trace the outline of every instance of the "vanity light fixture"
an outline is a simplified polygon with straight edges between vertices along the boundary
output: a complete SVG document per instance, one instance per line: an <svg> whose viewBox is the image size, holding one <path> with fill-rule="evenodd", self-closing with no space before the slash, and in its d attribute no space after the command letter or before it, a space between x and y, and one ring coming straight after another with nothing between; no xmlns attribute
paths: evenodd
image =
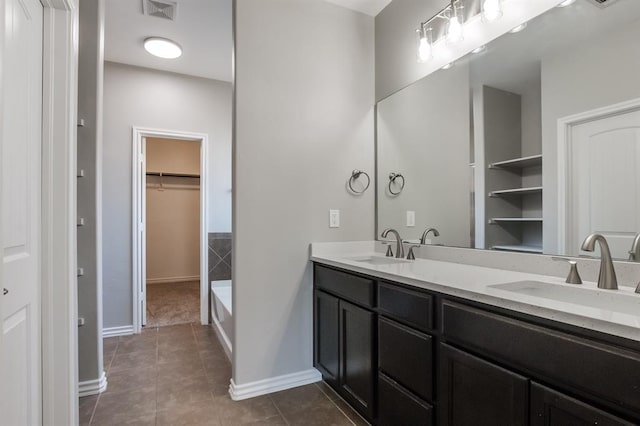
<svg viewBox="0 0 640 426"><path fill-rule="evenodd" d="M484 0L482 4L482 16L484 21L489 22L495 21L499 19L503 16L502 0Z"/></svg>
<svg viewBox="0 0 640 426"><path fill-rule="evenodd" d="M174 59L180 57L182 54L182 47L172 40L160 37L149 37L144 40L144 47L147 52L157 57L165 59Z"/></svg>
<svg viewBox="0 0 640 426"><path fill-rule="evenodd" d="M462 6L458 0L451 0L446 37L447 43L456 43L464 40L464 34L461 19L462 12L458 10L462 8Z"/></svg>
<svg viewBox="0 0 640 426"><path fill-rule="evenodd" d="M417 59L418 63L424 63L428 61L432 58L432 46L431 35L432 29L422 24L420 29L416 30L418 36Z"/></svg>
<svg viewBox="0 0 640 426"><path fill-rule="evenodd" d="M526 22L517 26L508 32L513 34L518 33L522 31L527 27L527 23Z"/></svg>
<svg viewBox="0 0 640 426"><path fill-rule="evenodd" d="M569 6L573 4L577 0L564 0L555 7L560 7L560 8Z"/></svg>

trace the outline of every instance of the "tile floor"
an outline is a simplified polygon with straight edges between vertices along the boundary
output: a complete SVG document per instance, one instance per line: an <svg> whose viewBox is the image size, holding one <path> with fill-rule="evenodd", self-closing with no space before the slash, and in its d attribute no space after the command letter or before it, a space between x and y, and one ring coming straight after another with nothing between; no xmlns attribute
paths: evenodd
<svg viewBox="0 0 640 426"><path fill-rule="evenodd" d="M173 283L159 283L147 285L147 328L187 323L198 322L200 317L200 284L198 280L193 282Z"/></svg>
<svg viewBox="0 0 640 426"><path fill-rule="evenodd" d="M367 424L360 418L324 384L314 384L238 402L231 401L228 394L231 366L213 330L209 327L192 324L147 329L139 335L104 339L104 360L108 381L108 389L102 395L80 398L80 425L219 425L362 425Z"/></svg>

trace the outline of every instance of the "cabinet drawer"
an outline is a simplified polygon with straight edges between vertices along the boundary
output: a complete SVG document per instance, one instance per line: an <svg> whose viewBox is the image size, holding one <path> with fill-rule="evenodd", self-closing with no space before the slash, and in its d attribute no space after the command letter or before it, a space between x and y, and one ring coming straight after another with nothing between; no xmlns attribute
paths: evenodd
<svg viewBox="0 0 640 426"><path fill-rule="evenodd" d="M433 326L433 298L429 295L419 292L410 290L394 285L380 283L378 287L378 300L379 310L382 314L393 318L422 330L430 330Z"/></svg>
<svg viewBox="0 0 640 426"><path fill-rule="evenodd" d="M400 425L405 426L430 426L434 424L433 419L433 408L428 404L422 402L412 396L391 380L382 374L379 374L379 382L378 425L383 426L389 425L396 426Z"/></svg>
<svg viewBox="0 0 640 426"><path fill-rule="evenodd" d="M628 413L640 420L640 353L638 353L549 329L481 310L446 301L443 302L442 321L443 334L447 340L455 341L460 345L477 350L496 360L502 360L517 368L527 371L531 374L570 387L581 394L595 396L603 403L615 409Z"/></svg>
<svg viewBox="0 0 640 426"><path fill-rule="evenodd" d="M379 318L379 367L380 371L423 399L429 401L433 401L433 342L430 336L417 332L387 319Z"/></svg>
<svg viewBox="0 0 640 426"><path fill-rule="evenodd" d="M360 277L343 272L324 267L316 264L314 267L314 279L316 287L325 290L356 303L369 307L374 307L374 281L370 279Z"/></svg>

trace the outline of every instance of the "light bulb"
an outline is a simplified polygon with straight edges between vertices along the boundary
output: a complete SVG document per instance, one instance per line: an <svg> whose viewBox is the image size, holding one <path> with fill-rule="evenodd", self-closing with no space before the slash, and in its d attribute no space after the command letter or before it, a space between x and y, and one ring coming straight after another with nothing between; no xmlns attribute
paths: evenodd
<svg viewBox="0 0 640 426"><path fill-rule="evenodd" d="M425 35L425 37L420 38L418 50L418 62L423 63L428 61L431 57L431 46Z"/></svg>
<svg viewBox="0 0 640 426"><path fill-rule="evenodd" d="M502 17L503 13L502 7L501 0L484 0L482 6L482 12L484 20L489 22L494 21Z"/></svg>
<svg viewBox="0 0 640 426"><path fill-rule="evenodd" d="M447 42L452 43L458 42L464 40L463 29L459 17L454 13L450 18L446 36Z"/></svg>

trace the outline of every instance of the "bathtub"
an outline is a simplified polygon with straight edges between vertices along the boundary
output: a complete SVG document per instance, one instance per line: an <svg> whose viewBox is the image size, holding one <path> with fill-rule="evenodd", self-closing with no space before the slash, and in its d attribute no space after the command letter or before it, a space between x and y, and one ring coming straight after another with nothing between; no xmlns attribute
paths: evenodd
<svg viewBox="0 0 640 426"><path fill-rule="evenodd" d="M212 311L213 325L228 357L231 358L233 343L232 297L232 282L229 280L225 281L211 281L211 307Z"/></svg>

